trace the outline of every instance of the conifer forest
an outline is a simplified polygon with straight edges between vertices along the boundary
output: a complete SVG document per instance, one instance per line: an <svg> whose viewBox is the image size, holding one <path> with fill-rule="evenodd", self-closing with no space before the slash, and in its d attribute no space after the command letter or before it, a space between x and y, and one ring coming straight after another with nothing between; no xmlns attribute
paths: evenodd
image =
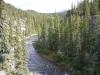
<svg viewBox="0 0 100 75"><path fill-rule="evenodd" d="M24 10L17 8L10 4L9 4L2 0L0 0L0 71L0 75L100 75L100 0L84 0L75 7L74 4L71 5L71 9L66 11L66 14L64 15L55 11L55 13L39 13L33 10ZM29 50L31 49L31 45L33 46L36 53L36 57L35 55L32 56L32 60L29 56L31 56ZM30 38L34 38L34 37L38 39L30 42L33 44L26 44L26 40L30 40ZM48 66L51 62L54 65ZM32 64L33 65L28 65L30 64L30 59ZM47 61L46 66L44 61ZM37 72L40 74L35 74L35 72ZM37 60L42 60L40 61L34 61ZM3 70L4 74L2 73L1 73ZM42 64L42 61L43 61L44 64ZM56 70L55 66L56 67L58 68ZM32 72L32 74L29 73ZM34 55L34 50L33 53ZM41 59L43 58L44 60Z"/></svg>

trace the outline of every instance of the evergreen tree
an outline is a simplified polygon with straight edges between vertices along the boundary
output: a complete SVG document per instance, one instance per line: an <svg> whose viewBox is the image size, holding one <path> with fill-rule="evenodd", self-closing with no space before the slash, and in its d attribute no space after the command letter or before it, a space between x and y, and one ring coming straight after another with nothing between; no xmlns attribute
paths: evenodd
<svg viewBox="0 0 100 75"><path fill-rule="evenodd" d="M4 21L5 19L3 14L4 4L3 6L3 1L0 1L0 70L3 69L3 65L5 58L5 54L9 53L9 50L8 50L6 42L7 42L5 38L6 37L5 33L6 34L4 30L7 29L5 27L7 26L4 25Z"/></svg>

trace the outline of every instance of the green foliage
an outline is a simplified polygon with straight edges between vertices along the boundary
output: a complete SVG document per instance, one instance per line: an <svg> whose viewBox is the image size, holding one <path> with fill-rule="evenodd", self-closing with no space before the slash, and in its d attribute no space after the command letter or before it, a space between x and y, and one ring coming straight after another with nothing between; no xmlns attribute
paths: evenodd
<svg viewBox="0 0 100 75"><path fill-rule="evenodd" d="M4 30L6 29L6 28L3 22L5 19L5 18L6 17L2 16L4 8L3 1L1 0L0 3L0 70L3 69L3 63L5 62L6 54L10 53L9 52L9 48L8 50L7 46L6 33Z"/></svg>
<svg viewBox="0 0 100 75"><path fill-rule="evenodd" d="M0 68L4 68L6 70L8 75L28 75L27 60L27 51L24 44L24 38L31 35L31 34L36 33L38 34L38 41L35 43L35 47L39 50L37 51L59 64L64 65L65 70L67 69L70 73L72 75L100 75L100 47L98 42L100 37L100 31L99 33L100 27L100 17L99 17L95 15L100 15L100 0L94 0L90 2L88 1L90 0L85 0L81 3L80 3L78 7L76 9L73 5L72 8L72 9L68 11L65 17L62 17L60 16L56 13L52 15L40 14L31 10L23 11L21 9L17 9L9 4L4 3L4 9L2 14L1 12L2 16L0 16L0 62ZM14 70L13 70L10 65L14 62ZM3 9L3 5L0 4L0 10ZM93 22L93 26L91 23L89 22Z"/></svg>
<svg viewBox="0 0 100 75"><path fill-rule="evenodd" d="M51 59L60 64L62 64L66 65L65 68L66 70L67 66L69 70L71 75L98 75L100 74L99 56L99 47L96 40L97 36L98 36L100 27L99 26L100 16L96 22L98 16L95 16L100 14L99 7L99 0L94 0L90 2L88 1L90 0L84 0L77 8L73 7L72 6L72 10L69 10L67 13L66 18L61 17L55 13L51 18L52 19L48 19L43 22L43 27L42 25L40 34L39 39L35 45L39 49L41 54L48 56L49 59ZM97 55L96 53L97 51ZM99 37L98 38L99 40ZM71 67L68 67L69 66Z"/></svg>

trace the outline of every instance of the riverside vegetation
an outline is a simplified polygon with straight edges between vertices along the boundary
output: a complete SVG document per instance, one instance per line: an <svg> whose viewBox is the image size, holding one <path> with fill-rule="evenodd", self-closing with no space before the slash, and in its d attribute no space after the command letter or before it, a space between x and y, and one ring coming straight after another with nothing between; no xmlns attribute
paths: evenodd
<svg viewBox="0 0 100 75"><path fill-rule="evenodd" d="M0 0L0 71L4 70L5 71L7 75L29 75L28 64L28 55L27 55L28 53L26 49L25 42L25 38L29 36L34 33L35 33L35 29L37 26L35 28L35 24L37 23L37 20L35 20L39 17L37 16L42 17L38 15L41 15L35 12L32 13L31 10L27 11L24 11L20 9L18 9L11 5L6 3L2 0Z"/></svg>
<svg viewBox="0 0 100 75"><path fill-rule="evenodd" d="M90 3L89 0L85 0L79 4L78 7L74 7L74 5L72 5L72 9L68 11L67 12L66 16L62 17L58 15L56 14L58 13L53 14L54 16L45 20L45 18L41 25L41 28L38 35L39 35L39 39L36 43L35 46L40 54L49 59L57 63L62 66L62 68L68 72L69 72L70 75L100 75L100 0L92 0Z"/></svg>
<svg viewBox="0 0 100 75"><path fill-rule="evenodd" d="M25 46L25 38L30 35L35 33L38 34L38 41L34 44L39 53L44 56L62 66L64 67L62 67L65 71L69 72L70 75L100 75L100 0L93 0L89 2L89 0L85 0L78 5L78 7L75 7L73 4L71 10L68 10L64 16L57 14L59 13L47 14L40 13L30 10L26 10L26 11L19 9L18 9L11 5L6 3L2 0L0 0L0 70L6 70L4 71L8 74L6 75L29 75L29 71L27 66L28 60L28 53Z"/></svg>

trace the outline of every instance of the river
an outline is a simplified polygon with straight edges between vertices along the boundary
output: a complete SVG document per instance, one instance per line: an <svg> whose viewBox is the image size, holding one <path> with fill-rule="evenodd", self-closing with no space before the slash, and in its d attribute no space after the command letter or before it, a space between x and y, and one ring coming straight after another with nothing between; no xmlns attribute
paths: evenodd
<svg viewBox="0 0 100 75"><path fill-rule="evenodd" d="M33 36L29 39L26 41L26 46L28 50L28 57L29 55L28 62L28 66L29 70L32 74L33 75L66 75L68 74L64 74L61 70L62 69L58 68L58 66L51 62L40 56L36 51L36 50L32 44L33 43L37 40L37 36L35 36L37 35Z"/></svg>

